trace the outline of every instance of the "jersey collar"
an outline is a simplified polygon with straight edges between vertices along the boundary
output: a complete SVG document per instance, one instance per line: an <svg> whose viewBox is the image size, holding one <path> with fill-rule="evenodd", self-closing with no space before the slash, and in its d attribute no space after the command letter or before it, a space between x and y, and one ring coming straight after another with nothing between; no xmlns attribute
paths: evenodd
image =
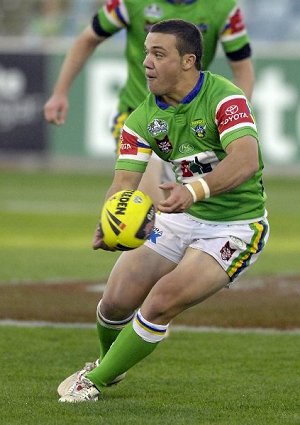
<svg viewBox="0 0 300 425"><path fill-rule="evenodd" d="M189 103L197 96L201 89L204 81L204 73L200 70L199 78L194 88L181 100L180 104L187 104ZM164 110L171 106L161 100L157 97L155 95L155 100L158 107Z"/></svg>

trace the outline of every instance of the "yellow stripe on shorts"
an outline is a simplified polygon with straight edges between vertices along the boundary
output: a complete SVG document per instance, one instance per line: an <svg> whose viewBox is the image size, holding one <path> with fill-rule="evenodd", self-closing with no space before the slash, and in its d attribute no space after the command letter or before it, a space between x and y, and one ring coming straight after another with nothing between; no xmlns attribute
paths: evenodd
<svg viewBox="0 0 300 425"><path fill-rule="evenodd" d="M251 257L261 251L265 243L264 241L268 230L268 226L266 222L262 221L259 222L252 223L248 226L250 226L254 233L251 241L248 245L246 250L241 253L233 262L227 271L228 276L230 277L231 281L235 279L251 262Z"/></svg>

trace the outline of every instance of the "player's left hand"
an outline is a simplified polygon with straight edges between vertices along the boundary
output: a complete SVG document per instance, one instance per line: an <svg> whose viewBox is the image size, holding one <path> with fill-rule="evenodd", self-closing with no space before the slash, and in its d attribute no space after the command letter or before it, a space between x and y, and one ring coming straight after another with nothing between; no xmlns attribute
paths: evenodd
<svg viewBox="0 0 300 425"><path fill-rule="evenodd" d="M159 186L162 190L169 190L169 196L164 200L160 201L157 207L159 211L166 213L171 213L182 212L189 208L193 204L193 200L192 196L190 192L184 185L172 182L168 183L164 183Z"/></svg>
<svg viewBox="0 0 300 425"><path fill-rule="evenodd" d="M103 233L102 228L100 222L97 226L94 234L93 243L92 245L94 250L102 249L108 251L113 251L115 250L110 248L104 243L103 238Z"/></svg>

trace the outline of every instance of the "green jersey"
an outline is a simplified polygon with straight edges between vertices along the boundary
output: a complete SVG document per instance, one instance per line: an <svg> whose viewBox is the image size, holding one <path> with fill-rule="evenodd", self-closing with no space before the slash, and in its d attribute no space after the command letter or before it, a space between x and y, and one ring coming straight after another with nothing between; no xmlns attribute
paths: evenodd
<svg viewBox="0 0 300 425"><path fill-rule="evenodd" d="M127 36L126 49L125 53L127 62L127 81L120 93L118 110L122 112L133 110L142 102L148 93L143 65L144 55L144 42L150 26L160 20L180 18L195 24L199 27L203 35L204 51L202 69L207 69L214 57L216 52L218 41L220 41L227 56L234 61L250 56L249 41L241 13L237 5L237 0L189 0L176 4L174 0L109 0L99 11L93 22L94 31L99 35L108 36L126 27Z"/></svg>
<svg viewBox="0 0 300 425"><path fill-rule="evenodd" d="M122 131L120 154L116 164L116 169L144 172L153 150L162 159L171 163L178 182L184 184L193 182L213 170L226 156L226 147L236 139L249 135L258 139L255 121L248 101L240 89L223 77L205 71L200 73L198 82L194 88L176 107L165 104L157 97L150 93L137 109L133 112L126 121ZM263 164L259 150L259 169L254 176L231 191L223 193L195 203L187 212L200 219L209 221L220 222L254 221L265 215L265 197L262 182L262 174Z"/></svg>

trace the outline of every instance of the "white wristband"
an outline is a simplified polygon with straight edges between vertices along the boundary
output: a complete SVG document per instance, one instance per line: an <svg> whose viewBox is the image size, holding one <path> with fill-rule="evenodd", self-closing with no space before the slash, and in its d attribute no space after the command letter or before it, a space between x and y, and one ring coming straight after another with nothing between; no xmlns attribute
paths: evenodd
<svg viewBox="0 0 300 425"><path fill-rule="evenodd" d="M202 185L204 192L205 196L205 200L206 199L210 197L210 189L206 181L202 178L198 179L198 180Z"/></svg>
<svg viewBox="0 0 300 425"><path fill-rule="evenodd" d="M194 204L196 201L197 203L197 196L193 188L190 184L186 184L185 186L189 191L192 195Z"/></svg>

